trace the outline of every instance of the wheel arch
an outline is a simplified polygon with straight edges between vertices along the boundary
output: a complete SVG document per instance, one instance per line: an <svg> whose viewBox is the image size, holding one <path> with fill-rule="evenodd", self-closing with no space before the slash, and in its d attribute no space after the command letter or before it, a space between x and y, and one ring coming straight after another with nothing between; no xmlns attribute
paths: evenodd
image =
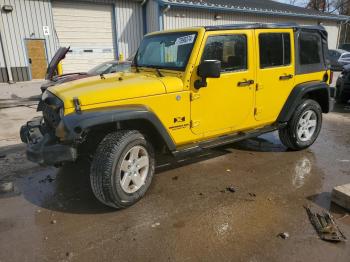
<svg viewBox="0 0 350 262"><path fill-rule="evenodd" d="M157 147L159 142L163 143L169 151L174 151L176 147L174 142L167 130L156 115L146 107L142 106L134 106L132 107L106 108L107 109L90 110L65 116L63 120L66 133L66 140L70 141L74 140L81 139L84 134L100 130L109 130L114 131L118 129L133 129L138 130L153 141Z"/></svg>
<svg viewBox="0 0 350 262"><path fill-rule="evenodd" d="M303 99L312 99L319 103L321 107L323 113L328 113L330 110L330 101L329 103L330 95L329 85L324 82L308 82L304 83L298 85L294 87L282 109L277 119L277 122L281 123L289 121L297 107Z"/></svg>

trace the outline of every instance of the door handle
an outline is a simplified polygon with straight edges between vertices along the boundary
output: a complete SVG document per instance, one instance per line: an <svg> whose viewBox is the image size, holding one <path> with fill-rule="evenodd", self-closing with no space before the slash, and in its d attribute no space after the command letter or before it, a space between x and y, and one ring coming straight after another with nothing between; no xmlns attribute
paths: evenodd
<svg viewBox="0 0 350 262"><path fill-rule="evenodd" d="M286 74L281 76L280 75L279 80L288 80L293 78L293 75L291 74Z"/></svg>
<svg viewBox="0 0 350 262"><path fill-rule="evenodd" d="M246 80L248 81L244 81L238 82L237 86L240 87L244 87L249 86L253 84L254 84L254 80Z"/></svg>

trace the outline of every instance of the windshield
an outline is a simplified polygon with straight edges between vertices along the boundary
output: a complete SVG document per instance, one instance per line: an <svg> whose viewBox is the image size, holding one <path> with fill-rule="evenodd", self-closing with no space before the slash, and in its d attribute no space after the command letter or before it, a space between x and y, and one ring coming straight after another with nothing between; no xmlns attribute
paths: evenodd
<svg viewBox="0 0 350 262"><path fill-rule="evenodd" d="M194 32L183 32L179 33L171 33L155 35L148 36L143 39L140 46L135 58L135 64L140 67L149 67L163 69L184 70L186 66L190 56L197 34Z"/></svg>

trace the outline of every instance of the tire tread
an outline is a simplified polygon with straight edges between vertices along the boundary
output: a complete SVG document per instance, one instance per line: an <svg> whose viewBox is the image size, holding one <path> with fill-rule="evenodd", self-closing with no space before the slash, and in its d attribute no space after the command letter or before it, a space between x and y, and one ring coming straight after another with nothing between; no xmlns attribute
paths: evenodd
<svg viewBox="0 0 350 262"><path fill-rule="evenodd" d="M102 140L97 149L92 163L91 168L90 177L92 190L97 199L106 205L118 209L127 207L120 201L113 200L112 195L112 191L113 189L111 183L110 175L112 171L111 169L115 160L113 156L117 153L121 145L129 137L136 134L142 136L138 131L134 130L119 130L118 132L114 132L109 134Z"/></svg>

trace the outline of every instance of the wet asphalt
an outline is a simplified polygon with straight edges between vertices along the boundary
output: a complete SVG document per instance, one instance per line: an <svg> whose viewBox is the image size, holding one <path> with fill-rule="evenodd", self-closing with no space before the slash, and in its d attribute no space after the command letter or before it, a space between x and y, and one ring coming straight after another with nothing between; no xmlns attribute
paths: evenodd
<svg viewBox="0 0 350 262"><path fill-rule="evenodd" d="M159 158L157 171L150 189L144 198L135 205L125 210L116 211L102 205L94 198L89 185L89 163L70 164L59 169L39 167L25 160L24 146L20 144L0 148L0 177L4 180L13 181L15 187L13 192L0 195L0 261L213 261L350 261L350 243L330 243L320 240L308 219L304 206L310 206L317 210L329 210L345 235L350 239L350 220L345 210L331 203L331 191L334 186L350 183L350 105L338 105L333 113L324 116L323 128L317 141L311 148L298 152L290 152L280 143L277 133L267 134L257 138L203 152L183 159ZM286 240L277 236L286 231L290 237ZM232 186L235 192L227 191Z"/></svg>

